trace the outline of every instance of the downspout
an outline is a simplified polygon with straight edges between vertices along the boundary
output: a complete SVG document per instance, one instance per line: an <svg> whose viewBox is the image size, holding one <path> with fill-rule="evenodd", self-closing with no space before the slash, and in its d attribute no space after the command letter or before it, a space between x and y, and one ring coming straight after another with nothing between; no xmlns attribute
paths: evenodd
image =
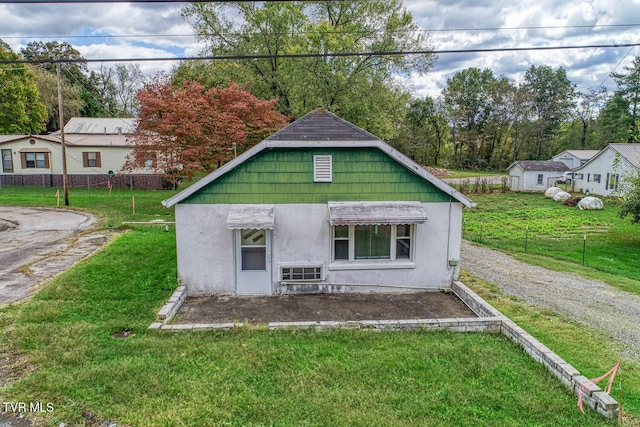
<svg viewBox="0 0 640 427"><path fill-rule="evenodd" d="M447 267L451 272L451 283L459 278L456 277L456 270L458 267L458 261L453 266L451 262L450 251L451 236L452 212L452 196L450 195L449 205L448 220L448 224L447 247L447 255L446 259Z"/></svg>

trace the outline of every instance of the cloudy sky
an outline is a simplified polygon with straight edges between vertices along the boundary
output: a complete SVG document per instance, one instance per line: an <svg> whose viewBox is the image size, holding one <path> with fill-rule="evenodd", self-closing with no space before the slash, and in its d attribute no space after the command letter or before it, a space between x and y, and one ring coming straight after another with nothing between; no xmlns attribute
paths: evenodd
<svg viewBox="0 0 640 427"><path fill-rule="evenodd" d="M450 0L446 1L404 0L405 5L419 25L429 32L435 50L490 49L553 46L577 46L640 43L640 0ZM118 3L26 4L4 3L0 0L0 37L16 51L31 41L68 41L87 59L194 56L202 47L196 44L190 27L180 16L181 3ZM584 91L603 85L610 89L616 88L608 76L613 70L620 71L636 56L640 56L640 47L617 47L562 50L441 54L434 68L425 76L415 76L410 79L417 96L437 96L446 84L446 80L459 71L470 67L489 68L497 75L504 75L519 83L530 65L547 65L565 68L571 81ZM173 62L140 62L141 69L148 75L160 70L170 71Z"/></svg>

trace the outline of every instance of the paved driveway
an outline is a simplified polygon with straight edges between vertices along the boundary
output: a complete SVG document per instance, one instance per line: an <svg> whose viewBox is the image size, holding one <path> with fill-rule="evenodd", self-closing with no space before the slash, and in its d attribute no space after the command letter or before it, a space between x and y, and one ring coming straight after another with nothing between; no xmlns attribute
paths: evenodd
<svg viewBox="0 0 640 427"><path fill-rule="evenodd" d="M63 271L105 244L111 238L107 233L81 233L92 228L95 223L95 218L89 214L61 209L31 208L0 206L0 306L20 300L31 294L42 281L50 278Z"/></svg>

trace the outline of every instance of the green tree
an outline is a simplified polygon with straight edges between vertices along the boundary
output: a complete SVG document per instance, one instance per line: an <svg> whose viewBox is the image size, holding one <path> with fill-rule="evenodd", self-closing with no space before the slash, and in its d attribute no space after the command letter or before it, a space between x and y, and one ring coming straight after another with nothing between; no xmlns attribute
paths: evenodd
<svg viewBox="0 0 640 427"><path fill-rule="evenodd" d="M451 78L447 80L447 85L443 92L444 101L447 108L452 130L454 164L458 167L470 168L478 166L478 151L493 106L489 95L490 87L496 80L491 70L472 67L458 72Z"/></svg>
<svg viewBox="0 0 640 427"><path fill-rule="evenodd" d="M441 161L441 156L447 142L449 133L446 111L441 99L434 99L427 96L423 99L414 99L409 106L401 135L393 141L393 145L420 164L438 166Z"/></svg>
<svg viewBox="0 0 640 427"><path fill-rule="evenodd" d="M635 57L631 64L623 67L625 73L613 73L611 74L617 85L617 91L629 104L629 112L631 119L630 128L627 129L629 134L628 138L628 142L640 142L640 134L638 125L640 112L640 57Z"/></svg>
<svg viewBox="0 0 640 427"><path fill-rule="evenodd" d="M544 65L537 67L533 64L530 69L525 73L524 82L521 87L525 94L535 131L535 147L531 156L537 160L549 157L554 154L552 147L545 146L545 142L549 142L554 137L562 122L569 117L575 98L575 86L567 77L565 69L561 67L554 71L550 66Z"/></svg>
<svg viewBox="0 0 640 427"><path fill-rule="evenodd" d="M619 217L624 218L630 215L632 223L640 223L640 171L639 171L625 179L625 183L622 188L620 206Z"/></svg>
<svg viewBox="0 0 640 427"><path fill-rule="evenodd" d="M79 61L60 64L61 72L61 79L64 91L63 102L63 111L65 119L80 115L84 115L87 104L83 98L88 96L89 83L85 74L88 70L87 65L80 53L67 42L38 42L34 41L27 44L25 48L21 49L21 54L25 59L39 62L36 66L45 72L37 74L39 88L50 88L52 83L51 76L57 81L57 70L58 64L54 61L65 60ZM58 109L57 97L53 103L52 98L47 92L46 98L41 100L47 107L48 113L47 130L51 132L59 130Z"/></svg>
<svg viewBox="0 0 640 427"><path fill-rule="evenodd" d="M597 121L598 125L598 131L601 148L610 143L623 143L629 141L629 131L632 127L633 117L630 113L630 104L628 100L624 98L620 92L615 92L606 103L604 107L599 112Z"/></svg>
<svg viewBox="0 0 640 427"><path fill-rule="evenodd" d="M206 66L212 73L214 85L227 78L247 84L253 94L263 99L278 99L278 110L297 118L317 107L323 107L386 139L394 135L397 128L395 121L403 115L409 98L407 90L395 83L392 77L395 73L426 72L434 62L433 54L384 56L369 53L379 51L429 51L429 40L423 34L399 0L382 2L338 2L334 1L201 3L191 3L183 9L183 16L189 20L200 38L208 43L207 55L252 55L264 57L234 61L214 62ZM281 55L320 55L319 57L287 58ZM176 70L181 75L192 74L198 67L190 66L187 72ZM361 56L335 56L354 52Z"/></svg>
<svg viewBox="0 0 640 427"><path fill-rule="evenodd" d="M23 64L11 64L0 69L0 133L9 134L18 134L39 133L45 130L47 112L46 107L38 100L38 90L34 75L30 68ZM17 60L21 57L14 52L6 43L0 40L0 60Z"/></svg>

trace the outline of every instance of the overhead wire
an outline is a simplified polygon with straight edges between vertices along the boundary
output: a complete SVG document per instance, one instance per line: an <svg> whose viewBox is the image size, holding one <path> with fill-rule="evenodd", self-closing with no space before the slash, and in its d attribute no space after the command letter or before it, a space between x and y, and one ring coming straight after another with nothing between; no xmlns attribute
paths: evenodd
<svg viewBox="0 0 640 427"><path fill-rule="evenodd" d="M173 57L114 58L84 59L67 58L57 59L24 59L0 60L0 64L18 64L71 63L94 63L117 62L190 61L217 60L244 60L267 59L310 58L345 57L378 56L393 56L416 55L477 53L506 52L557 50L586 49L632 47L640 46L640 41L633 43L580 45L572 46L546 46L503 48L487 48L430 50L410 51L377 51L355 52L312 53L248 55L216 55L192 57L179 56Z"/></svg>
<svg viewBox="0 0 640 427"><path fill-rule="evenodd" d="M559 29L596 28L610 28L639 27L640 23L631 23L627 24L609 24L575 25L537 26L505 27L455 28L441 29L388 30L352 31L339 30L331 31L273 32L272 35L287 35L291 36L315 34L354 34L356 35L374 33L399 33L403 34L412 33L484 32L501 31L534 30ZM18 36L10 35L0 35L0 38L7 39L58 39L56 38L65 39L102 38L106 39L113 38L131 38L135 37L150 38L192 37L197 36L213 36L216 34L205 33L200 35L190 34L128 34L108 35L104 34L60 35L22 35ZM231 32L225 34L232 36L245 36L258 35L258 33L243 33Z"/></svg>

